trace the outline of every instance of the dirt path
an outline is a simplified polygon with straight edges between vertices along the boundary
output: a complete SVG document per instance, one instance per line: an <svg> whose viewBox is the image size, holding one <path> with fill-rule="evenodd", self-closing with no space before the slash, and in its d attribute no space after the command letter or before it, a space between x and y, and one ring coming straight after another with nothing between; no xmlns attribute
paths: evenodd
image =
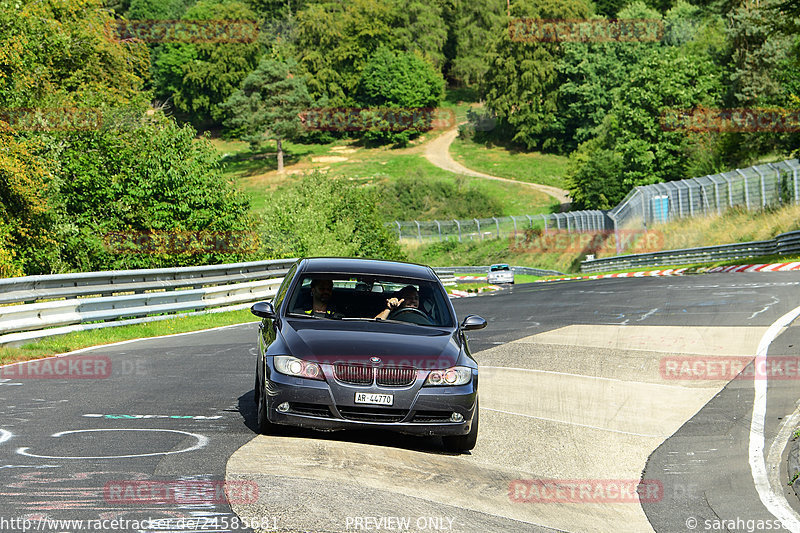
<svg viewBox="0 0 800 533"><path fill-rule="evenodd" d="M458 135L458 128L453 128L428 143L425 150L425 157L434 165L446 171L476 177L513 183L528 186L541 191L558 200L564 210L569 204L568 192L556 187L514 180L490 175L472 170L455 161L449 153L449 147Z"/></svg>

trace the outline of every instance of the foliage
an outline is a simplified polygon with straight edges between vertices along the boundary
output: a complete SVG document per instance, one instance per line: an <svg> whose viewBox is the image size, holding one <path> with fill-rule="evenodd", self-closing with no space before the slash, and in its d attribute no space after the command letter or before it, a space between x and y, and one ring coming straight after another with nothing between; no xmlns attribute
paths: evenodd
<svg viewBox="0 0 800 533"><path fill-rule="evenodd" d="M626 98L616 100L599 129L597 137L586 142L572 155L571 182L570 191L576 205L582 208L595 208L606 209L619 202L627 191L636 186L685 178L689 147L692 137L683 131L666 131L660 123L660 114L667 108L692 108L698 106L712 107L720 99L722 88L719 73L713 70L713 66L679 48L652 49L639 63L638 67L622 85L620 91Z"/></svg>
<svg viewBox="0 0 800 533"><path fill-rule="evenodd" d="M379 48L385 47L391 50L418 53L438 69L443 65L446 30L441 8L437 2L393 0L354 0L346 2L311 3L297 13L293 47L295 56L308 79L309 92L315 100L326 98L328 105L336 107L352 104L355 91L361 77L361 73L368 61Z"/></svg>
<svg viewBox="0 0 800 533"><path fill-rule="evenodd" d="M113 19L102 7L100 0L66 0L58 2L41 2L0 0L0 109L81 105L90 106L111 105L135 99L142 86L148 70L147 49L140 43L123 42L113 39L109 29Z"/></svg>
<svg viewBox="0 0 800 533"><path fill-rule="evenodd" d="M60 245L58 259L34 272L29 268L25 273L44 273L52 271L96 270L190 265L242 260L242 253L182 253L182 249L165 247L146 254L132 246L131 253L122 253L114 248L135 241L137 237L154 232L163 235L178 232L233 232L233 240L252 228L247 218L248 204L222 176L216 152L207 141L195 139L195 130L189 126L180 127L171 119L158 114L105 125L103 129L66 135L52 140L45 153L58 184L56 212L60 214L55 234ZM124 237L121 244L116 236Z"/></svg>
<svg viewBox="0 0 800 533"><path fill-rule="evenodd" d="M493 36L505 30L506 18L505 5L501 2L482 3L465 0L452 0L449 29L450 36L449 65L447 72L448 78L459 84L470 85L479 83L488 69L488 64L485 57Z"/></svg>
<svg viewBox="0 0 800 533"><path fill-rule="evenodd" d="M457 219L494 216L502 211L502 207L497 200L489 197L484 193L468 185L462 178L454 182L415 175L410 175L379 185L380 211L386 221L403 220L409 217L421 220L444 219Z"/></svg>
<svg viewBox="0 0 800 533"><path fill-rule="evenodd" d="M501 32L493 39L489 53L489 67L484 80L487 106L496 113L501 122L507 123L513 128L514 134L511 140L525 146L529 149L550 147L553 143L549 134L557 120L558 92L559 77L557 63L563 52L562 44L555 42L531 42L512 40L510 32ZM526 0L512 5L511 18L519 17L541 19L581 19L591 15L591 5L581 0Z"/></svg>
<svg viewBox="0 0 800 533"><path fill-rule="evenodd" d="M252 151L256 151L263 142L272 139L279 141L296 138L301 132L299 113L308 108L311 103L303 78L293 75L296 66L294 62L282 63L266 58L261 60L257 68L245 78L240 89L233 93L223 107L229 111L231 116L227 123L230 127L242 132L242 139L250 143ZM282 170L282 153L279 153L279 170ZM279 142L278 149L282 150Z"/></svg>
<svg viewBox="0 0 800 533"><path fill-rule="evenodd" d="M165 43L154 64L154 78L157 88L157 96L166 99L172 97L177 111L198 126L209 126L220 123L225 118L220 105L237 89L248 73L256 67L260 53L259 42L198 42L194 43ZM255 13L245 4L237 0L200 0L183 15L183 20L207 20L256 21Z"/></svg>
<svg viewBox="0 0 800 533"><path fill-rule="evenodd" d="M410 108L435 108L443 97L444 83L441 75L428 64L417 56L406 52L395 53L387 48L379 48L369 60L362 73L357 92L358 103L365 107L394 108L406 110ZM368 131L364 137L370 141L394 142L404 146L412 136L422 130L413 128L395 131L400 125L387 123L383 125L387 130Z"/></svg>
<svg viewBox="0 0 800 533"><path fill-rule="evenodd" d="M318 256L347 256L401 260L405 257L395 238L384 226L375 190L360 186L342 178L332 178L320 173L313 173L281 188L269 198L270 205L262 225L262 238L267 256L275 258Z"/></svg>

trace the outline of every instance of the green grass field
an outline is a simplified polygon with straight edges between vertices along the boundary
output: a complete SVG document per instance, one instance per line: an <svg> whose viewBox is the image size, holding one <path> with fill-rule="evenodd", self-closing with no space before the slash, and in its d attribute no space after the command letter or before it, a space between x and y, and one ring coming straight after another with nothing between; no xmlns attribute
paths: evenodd
<svg viewBox="0 0 800 533"><path fill-rule="evenodd" d="M473 141L456 138L450 149L453 158L468 168L495 176L522 181L554 186L562 189L566 188L565 179L568 158L564 156L534 152L524 152L511 148L481 144Z"/></svg>

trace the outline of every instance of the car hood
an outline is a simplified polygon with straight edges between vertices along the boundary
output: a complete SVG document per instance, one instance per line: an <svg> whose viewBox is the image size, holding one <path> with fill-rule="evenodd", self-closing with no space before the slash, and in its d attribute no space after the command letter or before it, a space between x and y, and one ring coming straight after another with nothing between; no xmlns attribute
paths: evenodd
<svg viewBox="0 0 800 533"><path fill-rule="evenodd" d="M429 369L450 367L457 364L461 348L456 329L428 327L391 322L347 321L319 319L286 319L282 325L281 333L285 346L293 356L307 360L323 363L376 364L392 366L406 366ZM376 356L381 361L371 361Z"/></svg>

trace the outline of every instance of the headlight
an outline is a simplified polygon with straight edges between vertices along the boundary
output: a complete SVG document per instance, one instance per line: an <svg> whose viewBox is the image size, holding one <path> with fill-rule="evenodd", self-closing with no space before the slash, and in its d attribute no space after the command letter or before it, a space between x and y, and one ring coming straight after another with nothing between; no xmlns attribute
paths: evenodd
<svg viewBox="0 0 800 533"><path fill-rule="evenodd" d="M276 370L281 373L287 375L307 378L312 379L325 380L319 363L306 361L290 356L275 356L273 360Z"/></svg>
<svg viewBox="0 0 800 533"><path fill-rule="evenodd" d="M454 367L444 370L432 370L425 382L424 386L453 386L464 385L470 382L472 375L472 369L467 367Z"/></svg>

